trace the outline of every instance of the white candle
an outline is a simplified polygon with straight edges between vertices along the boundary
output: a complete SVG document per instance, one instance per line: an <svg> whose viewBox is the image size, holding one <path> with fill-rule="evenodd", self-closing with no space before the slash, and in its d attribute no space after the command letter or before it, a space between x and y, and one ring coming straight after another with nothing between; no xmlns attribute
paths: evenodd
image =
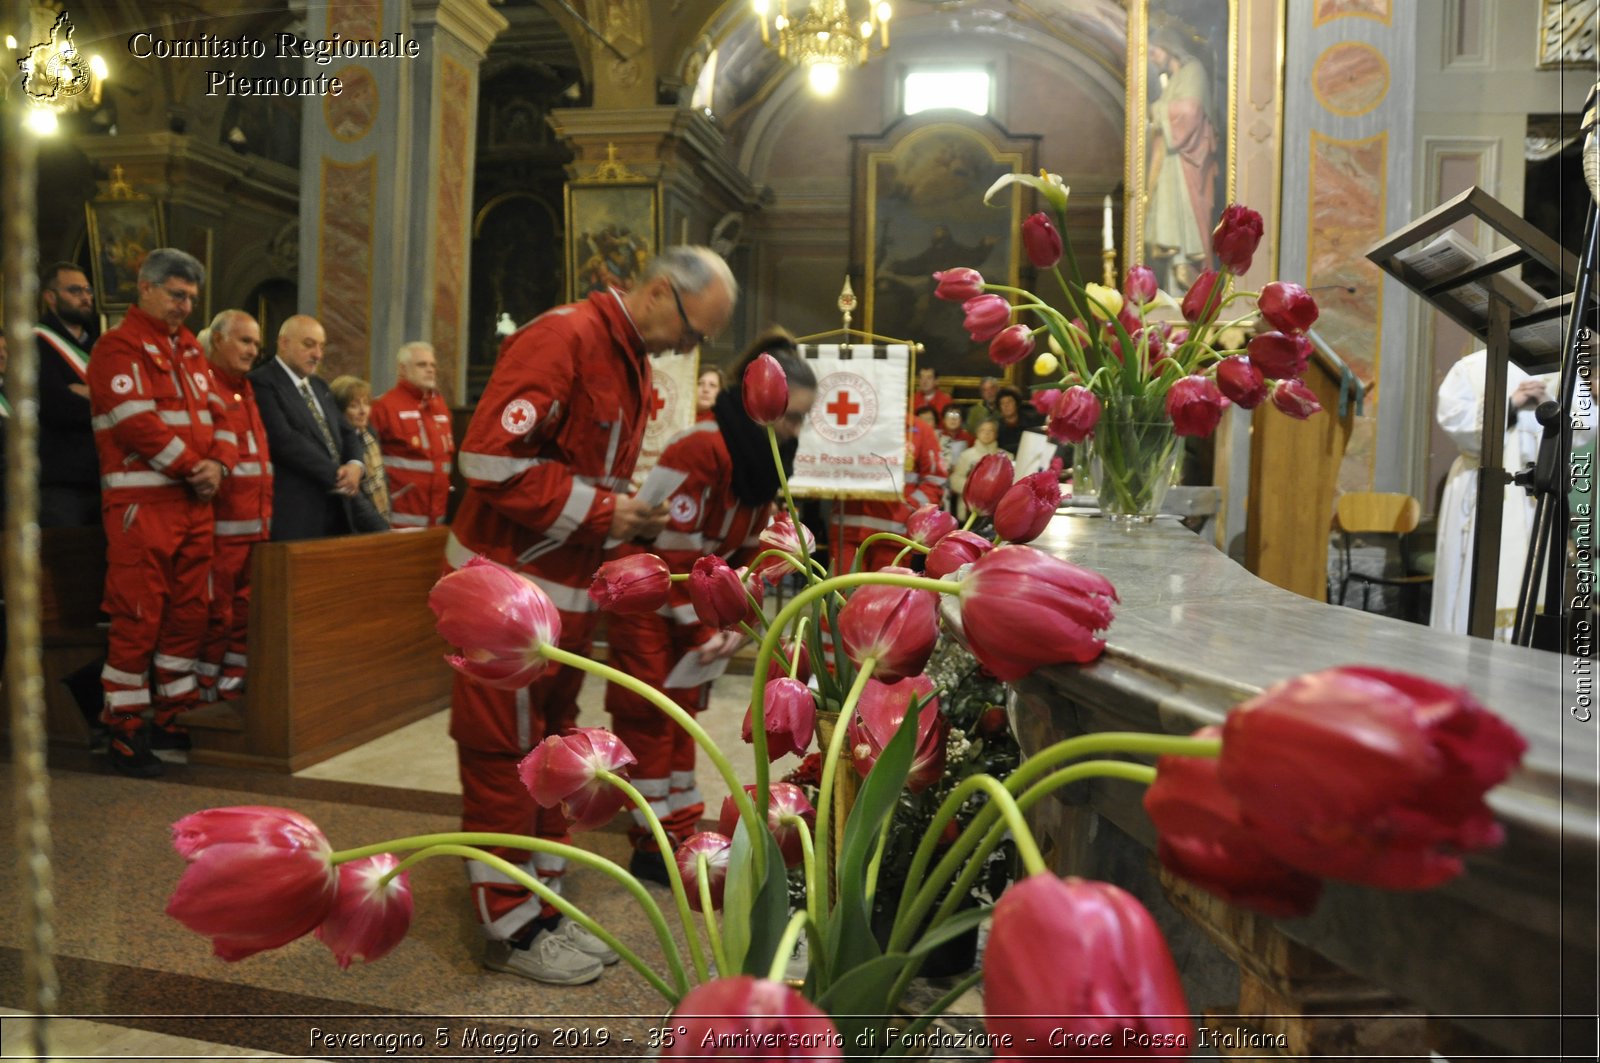
<svg viewBox="0 0 1600 1063"><path fill-rule="evenodd" d="M1113 212L1111 195L1105 195L1103 203L1103 249L1108 250L1113 250L1115 245L1114 240Z"/></svg>

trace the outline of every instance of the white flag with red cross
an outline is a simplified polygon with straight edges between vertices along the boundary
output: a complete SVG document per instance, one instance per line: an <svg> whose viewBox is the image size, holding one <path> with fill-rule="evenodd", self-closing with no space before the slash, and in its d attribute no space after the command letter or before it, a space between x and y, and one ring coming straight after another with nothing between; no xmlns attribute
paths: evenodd
<svg viewBox="0 0 1600 1063"><path fill-rule="evenodd" d="M632 487L635 492L656 463L667 444L679 433L692 426L696 416L696 388L699 361L698 352L682 353L666 352L652 356L652 393L647 399L647 416L641 451L632 477Z"/></svg>
<svg viewBox="0 0 1600 1063"><path fill-rule="evenodd" d="M909 347L902 344L885 345L802 345L800 350L815 373L818 384L816 400L803 427L790 485L793 495L830 498L900 500L905 481Z"/></svg>

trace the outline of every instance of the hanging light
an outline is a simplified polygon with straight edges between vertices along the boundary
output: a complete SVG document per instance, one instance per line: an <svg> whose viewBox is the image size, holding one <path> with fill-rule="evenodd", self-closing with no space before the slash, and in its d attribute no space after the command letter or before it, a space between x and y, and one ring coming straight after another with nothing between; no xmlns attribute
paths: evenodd
<svg viewBox="0 0 1600 1063"><path fill-rule="evenodd" d="M844 70L861 65L889 47L888 23L893 12L887 0L854 5L859 11L852 14L850 0L811 0L791 6L790 0L778 0L775 15L770 0L752 0L764 43L805 70L809 84L816 93L826 95L836 90Z"/></svg>
<svg viewBox="0 0 1600 1063"><path fill-rule="evenodd" d="M100 104L103 84L109 73L106 63L98 54L86 55L77 49L72 39L75 28L64 10L52 25L45 40L31 44L24 55L16 63L21 72L21 89L31 106L26 125L38 135L49 135L58 129L58 114L81 106L92 108ZM7 35L6 46L14 50L17 46L14 37Z"/></svg>

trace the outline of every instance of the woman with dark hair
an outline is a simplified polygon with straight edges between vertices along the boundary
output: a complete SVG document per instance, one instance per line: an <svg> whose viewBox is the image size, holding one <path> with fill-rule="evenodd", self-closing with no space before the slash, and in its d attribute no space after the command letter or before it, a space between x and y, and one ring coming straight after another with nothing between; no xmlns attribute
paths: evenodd
<svg viewBox="0 0 1600 1063"><path fill-rule="evenodd" d="M1043 424L1043 419L1032 406L1024 401L1020 392L1012 387L1001 388L997 399L998 415L998 427L997 440L999 447L1014 458L1017 453L1022 432L1039 427Z"/></svg>
<svg viewBox="0 0 1600 1063"><path fill-rule="evenodd" d="M775 427L786 475L792 471L800 429L815 398L816 378L787 331L771 330L757 339L740 361L731 385L717 394L710 419L696 423L667 444L657 464L686 476L669 500L670 520L652 546L624 545L617 556L649 551L663 558L674 573L687 573L702 555L717 555L737 569L759 553L759 536L770 521L780 484L764 428L752 421L743 409L742 384L745 368L764 352L777 359L789 383L789 405L785 416ZM606 616L612 665L662 690L690 712L697 713L707 704L708 681L674 689L665 682L676 665L694 650L697 664L710 666L731 656L744 639L738 631L719 631L697 620L685 582L674 582L669 603L656 613ZM612 684L605 695L615 732L638 759L631 780L651 804L675 846L693 833L705 808L694 779L695 746L684 731L638 695ZM640 814L635 813L630 869L636 876L666 883L665 861Z"/></svg>
<svg viewBox="0 0 1600 1063"><path fill-rule="evenodd" d="M696 395L696 422L714 419L713 408L717 397L726 386L726 380L720 367L713 365L708 366L702 365L697 376Z"/></svg>

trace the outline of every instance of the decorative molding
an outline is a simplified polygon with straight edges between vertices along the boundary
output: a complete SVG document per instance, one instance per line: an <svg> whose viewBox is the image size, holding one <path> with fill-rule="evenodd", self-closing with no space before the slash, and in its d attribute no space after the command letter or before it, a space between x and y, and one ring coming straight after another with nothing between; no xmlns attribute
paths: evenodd
<svg viewBox="0 0 1600 1063"><path fill-rule="evenodd" d="M484 0L412 0L413 26L420 32L433 26L447 33L472 51L472 58L482 61L495 38L510 26L510 22Z"/></svg>
<svg viewBox="0 0 1600 1063"><path fill-rule="evenodd" d="M1316 0L1313 19L1314 28L1339 19L1353 17L1371 19L1382 23L1387 26L1391 24L1392 14L1391 0Z"/></svg>
<svg viewBox="0 0 1600 1063"><path fill-rule="evenodd" d="M1369 113L1381 104L1388 92L1390 81L1389 64L1382 52L1371 44L1359 41L1343 41L1330 46L1319 55L1312 68L1310 86L1315 97L1324 109L1341 117L1357 117Z"/></svg>
<svg viewBox="0 0 1600 1063"><path fill-rule="evenodd" d="M1597 22L1600 18L1600 0L1541 0L1538 53L1538 64L1541 69L1564 68L1593 69L1596 61Z"/></svg>
<svg viewBox="0 0 1600 1063"><path fill-rule="evenodd" d="M1485 69L1493 67L1494 51L1494 35L1490 33L1488 23L1492 15L1482 0L1449 0L1445 7L1441 45L1441 67L1448 70ZM1472 41L1462 40L1469 27L1473 27Z"/></svg>

